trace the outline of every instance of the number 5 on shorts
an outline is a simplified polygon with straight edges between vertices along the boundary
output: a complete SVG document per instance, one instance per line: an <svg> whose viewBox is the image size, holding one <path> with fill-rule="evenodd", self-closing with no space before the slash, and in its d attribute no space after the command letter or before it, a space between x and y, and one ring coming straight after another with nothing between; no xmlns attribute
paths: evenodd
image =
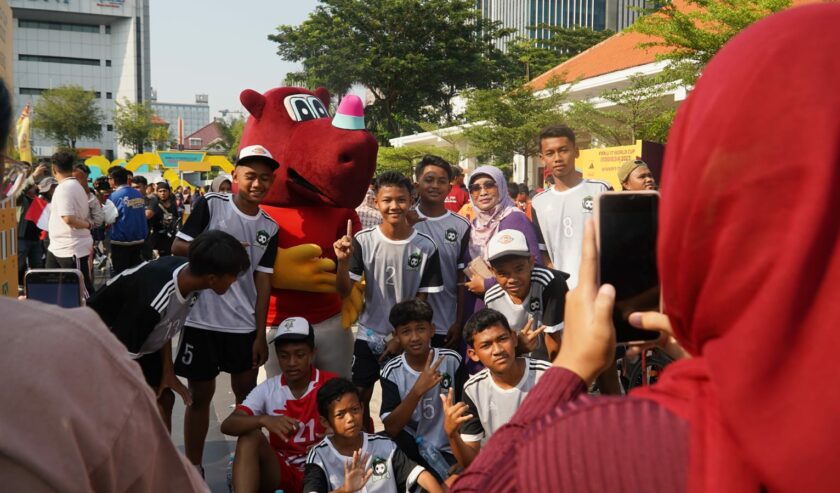
<svg viewBox="0 0 840 493"><path fill-rule="evenodd" d="M192 350L194 345L186 343L184 347L184 351L181 360L183 364L188 366L192 363L193 355Z"/></svg>

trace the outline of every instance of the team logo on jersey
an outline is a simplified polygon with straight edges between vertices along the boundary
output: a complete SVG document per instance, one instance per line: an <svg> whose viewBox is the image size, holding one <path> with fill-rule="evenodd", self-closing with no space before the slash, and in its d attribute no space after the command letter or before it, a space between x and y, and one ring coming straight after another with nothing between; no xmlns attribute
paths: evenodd
<svg viewBox="0 0 840 493"><path fill-rule="evenodd" d="M535 299L531 300L529 305L531 313L532 312L536 312L540 311L541 307L541 304L539 299Z"/></svg>
<svg viewBox="0 0 840 493"><path fill-rule="evenodd" d="M257 244L263 247L265 247L267 244L269 240L269 236L268 232L264 230L259 230L256 237Z"/></svg>
<svg viewBox="0 0 840 493"><path fill-rule="evenodd" d="M198 294L195 294L191 296L187 301L188 306L192 307L196 302L198 297Z"/></svg>
<svg viewBox="0 0 840 493"><path fill-rule="evenodd" d="M443 374L442 372L442 378L440 383L440 387L442 391L447 391L451 388L452 384L452 379L450 375L448 373L444 372Z"/></svg>
<svg viewBox="0 0 840 493"><path fill-rule="evenodd" d="M591 196L585 196L582 202L583 209L588 212L591 212L593 209L593 197Z"/></svg>
<svg viewBox="0 0 840 493"><path fill-rule="evenodd" d="M420 266L422 262L422 253L416 252L410 255L408 259L408 268L411 270L417 270Z"/></svg>
<svg viewBox="0 0 840 493"><path fill-rule="evenodd" d="M454 228L450 228L445 231L445 240L450 243L455 243L457 239L457 232Z"/></svg>
<svg viewBox="0 0 840 493"><path fill-rule="evenodd" d="M372 464L373 476L372 474L371 480L375 482L390 478L388 471L387 459L380 457L374 457L371 464Z"/></svg>

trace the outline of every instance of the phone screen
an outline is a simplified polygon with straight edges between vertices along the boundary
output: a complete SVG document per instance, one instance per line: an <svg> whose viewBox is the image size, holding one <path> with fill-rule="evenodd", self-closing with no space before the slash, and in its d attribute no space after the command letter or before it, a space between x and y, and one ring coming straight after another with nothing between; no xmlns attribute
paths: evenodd
<svg viewBox="0 0 840 493"><path fill-rule="evenodd" d="M58 272L54 271L35 271L27 272L25 282L26 298L67 308L81 307L81 287L79 274L73 271Z"/></svg>
<svg viewBox="0 0 840 493"><path fill-rule="evenodd" d="M621 192L614 194L609 193L599 196L599 221L600 260L599 270L601 283L610 283L616 288L616 301L613 315L617 343L658 339L658 333L633 328L627 320L632 312L658 310L660 303L660 287L656 259L656 245L658 225L658 194Z"/></svg>

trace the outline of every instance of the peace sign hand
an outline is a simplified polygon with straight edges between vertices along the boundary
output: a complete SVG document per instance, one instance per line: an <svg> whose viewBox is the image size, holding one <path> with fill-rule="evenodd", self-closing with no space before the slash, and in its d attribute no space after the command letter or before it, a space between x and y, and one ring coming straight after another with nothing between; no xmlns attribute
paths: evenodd
<svg viewBox="0 0 840 493"><path fill-rule="evenodd" d="M464 402L460 402L453 404L454 396L454 389L450 388L448 394L441 394L440 396L443 403L444 429L448 437L454 437L460 430L461 424L472 419L473 414L463 414L468 411L468 406Z"/></svg>
<svg viewBox="0 0 840 493"><path fill-rule="evenodd" d="M438 385L443 378L438 369L444 358L443 356L439 357L433 364L433 360L435 351L430 349L424 368L414 385L412 390L418 398L423 396L427 392Z"/></svg>
<svg viewBox="0 0 840 493"><path fill-rule="evenodd" d="M369 469L366 467L370 457L370 453L362 454L361 448L353 453L353 458L345 460L344 467L345 479L343 484L337 491L343 493L353 493L363 489L373 472L372 468Z"/></svg>
<svg viewBox="0 0 840 493"><path fill-rule="evenodd" d="M518 334L518 349L520 353L529 353L535 350L538 345L539 336L548 326L543 325L534 330L530 330L533 324L533 318L529 318L525 326Z"/></svg>
<svg viewBox="0 0 840 493"><path fill-rule="evenodd" d="M335 242L333 246L336 257L339 262L345 262L352 256L353 250L353 245L352 240L353 236L352 231L352 220L347 220L347 230L346 234Z"/></svg>

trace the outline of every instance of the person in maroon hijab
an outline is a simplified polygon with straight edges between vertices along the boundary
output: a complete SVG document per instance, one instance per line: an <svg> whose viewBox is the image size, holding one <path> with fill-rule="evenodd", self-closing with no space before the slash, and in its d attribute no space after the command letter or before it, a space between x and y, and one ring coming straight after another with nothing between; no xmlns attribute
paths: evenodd
<svg viewBox="0 0 840 493"><path fill-rule="evenodd" d="M568 297L563 346L557 358L508 425L497 431L453 487L456 492L572 491L815 492L837 491L840 437L837 350L840 345L840 192L840 61L836 48L840 43L840 3L796 7L758 22L732 39L707 66L687 101L680 107L669 137L663 173L658 254L665 314L632 314L630 322L647 327L672 328L674 337L691 356L667 366L657 384L622 397L588 397L585 389L613 356L614 335L611 320L614 288L596 285L596 251L591 226L587 232L579 285Z"/></svg>

